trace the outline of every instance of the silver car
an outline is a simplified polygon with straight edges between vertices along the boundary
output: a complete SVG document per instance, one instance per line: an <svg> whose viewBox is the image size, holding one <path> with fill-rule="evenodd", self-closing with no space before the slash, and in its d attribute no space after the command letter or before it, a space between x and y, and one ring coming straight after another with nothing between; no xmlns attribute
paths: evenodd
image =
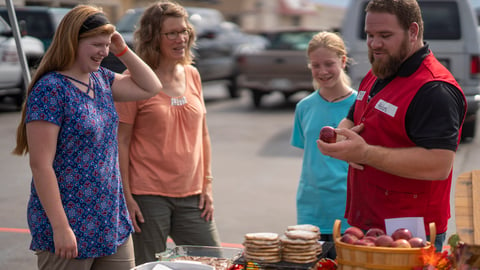
<svg viewBox="0 0 480 270"><path fill-rule="evenodd" d="M12 36L12 32L8 24L2 19L0 19L0 100L6 97L13 97L15 101L16 105L20 106L23 102L25 91L25 86L22 74L22 70L14 38Z"/></svg>
<svg viewBox="0 0 480 270"><path fill-rule="evenodd" d="M235 24L226 20L218 10L209 8L193 7L185 7L189 15L189 20L195 29L197 35L196 46L193 50L195 57L195 65L199 72L203 81L211 81L222 80L227 81L227 89L230 97L235 98L239 96L239 90L236 83L237 72L236 67L236 52L247 45L262 44L266 42L262 37L246 34ZM137 26L141 16L145 8L129 9L116 24L117 29L122 35L129 46L133 48L133 34ZM124 72L125 66L116 58L111 54L103 60L102 65L116 72Z"/></svg>

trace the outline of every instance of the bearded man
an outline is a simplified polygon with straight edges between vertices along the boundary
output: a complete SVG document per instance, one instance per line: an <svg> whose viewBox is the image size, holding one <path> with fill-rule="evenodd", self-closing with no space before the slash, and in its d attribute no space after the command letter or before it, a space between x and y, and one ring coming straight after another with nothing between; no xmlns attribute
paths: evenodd
<svg viewBox="0 0 480 270"><path fill-rule="evenodd" d="M357 98L348 115L340 124L336 132L340 139L335 143L327 143L317 140L317 146L323 154L349 162L347 193L347 202L345 215L350 225L366 230L373 227L385 228L384 219L403 217L424 217L426 235L430 234L428 223L434 222L438 233L435 242L436 250L441 250L446 236L447 226L450 215L450 194L454 156L460 141L461 129L466 111L466 101L462 90L452 75L435 57L427 43L423 41L423 22L420 8L416 0L371 0L366 7L365 27L371 70L367 73L359 87Z"/></svg>

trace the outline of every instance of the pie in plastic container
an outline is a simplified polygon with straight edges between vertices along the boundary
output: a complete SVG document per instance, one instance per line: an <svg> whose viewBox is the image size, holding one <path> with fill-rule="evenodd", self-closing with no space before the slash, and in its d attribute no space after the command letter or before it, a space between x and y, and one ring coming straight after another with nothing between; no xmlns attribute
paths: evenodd
<svg viewBox="0 0 480 270"><path fill-rule="evenodd" d="M133 268L132 270L214 270L216 269L212 266L200 263L201 262L185 261L158 261L156 262L151 262L140 265Z"/></svg>
<svg viewBox="0 0 480 270"><path fill-rule="evenodd" d="M185 262L194 262L213 267L209 269L222 270L228 270L234 261L242 255L243 249L239 248L217 247L186 245L179 245L172 248L167 248L167 250L161 253L156 254L158 261L179 262L177 261ZM149 269L138 269L141 270L151 270Z"/></svg>

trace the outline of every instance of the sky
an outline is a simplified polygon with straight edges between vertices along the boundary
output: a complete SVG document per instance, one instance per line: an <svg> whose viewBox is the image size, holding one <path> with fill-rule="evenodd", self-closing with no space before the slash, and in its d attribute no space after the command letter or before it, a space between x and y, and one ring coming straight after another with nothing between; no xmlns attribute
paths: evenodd
<svg viewBox="0 0 480 270"><path fill-rule="evenodd" d="M346 7L350 1L355 1L353 0L310 0L317 3L332 5L337 6L341 6ZM470 0L471 3L473 7L480 7L480 0Z"/></svg>

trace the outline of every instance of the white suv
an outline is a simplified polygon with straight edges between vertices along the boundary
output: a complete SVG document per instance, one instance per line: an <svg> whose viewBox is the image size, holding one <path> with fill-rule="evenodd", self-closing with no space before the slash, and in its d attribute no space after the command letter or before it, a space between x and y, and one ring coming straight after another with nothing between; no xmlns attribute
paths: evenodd
<svg viewBox="0 0 480 270"><path fill-rule="evenodd" d="M477 19L469 0L417 0L421 8L424 22L424 39L429 45L435 56L448 68L462 88L467 99L468 107L466 118L463 127L462 138L473 138L475 134L476 120L476 114L479 107L480 93L480 44L477 29ZM354 59L354 64L350 66L348 71L354 87L358 88L361 80L371 67L368 57L364 28L365 8L369 0L351 0L344 18L342 29L342 34L349 52L349 56Z"/></svg>
<svg viewBox="0 0 480 270"><path fill-rule="evenodd" d="M20 106L23 101L25 91L25 87L20 63L14 38L11 35L11 30L7 23L2 19L0 17L0 99L7 97L14 97L16 105Z"/></svg>

